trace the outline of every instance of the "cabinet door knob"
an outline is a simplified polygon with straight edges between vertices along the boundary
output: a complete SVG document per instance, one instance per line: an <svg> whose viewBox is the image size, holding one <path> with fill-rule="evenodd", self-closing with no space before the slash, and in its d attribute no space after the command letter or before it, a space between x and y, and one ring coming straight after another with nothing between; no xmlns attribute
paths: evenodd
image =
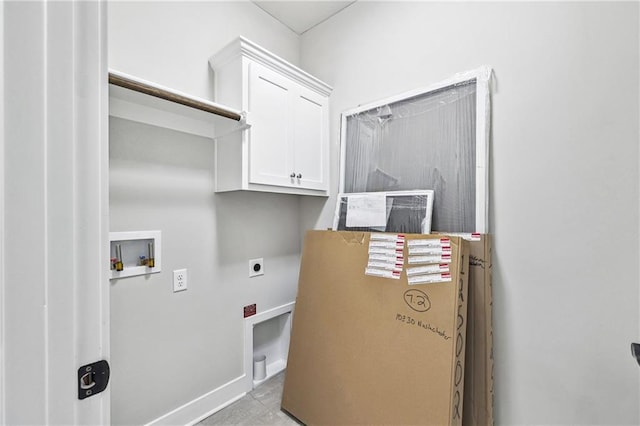
<svg viewBox="0 0 640 426"><path fill-rule="evenodd" d="M300 179L302 178L302 174L298 173L300 174L297 174L297 178Z"/></svg>
<svg viewBox="0 0 640 426"><path fill-rule="evenodd" d="M292 172L290 175L291 178L295 178L296 176L295 172Z"/></svg>

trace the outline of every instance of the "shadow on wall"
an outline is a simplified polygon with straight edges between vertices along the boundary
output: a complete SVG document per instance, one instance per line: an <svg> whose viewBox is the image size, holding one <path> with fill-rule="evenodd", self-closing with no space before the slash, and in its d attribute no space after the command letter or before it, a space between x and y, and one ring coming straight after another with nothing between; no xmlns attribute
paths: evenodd
<svg viewBox="0 0 640 426"><path fill-rule="evenodd" d="M203 212L211 211L215 223L203 224L203 229L215 229L210 238L216 238L220 263L228 265L243 262L252 257L284 257L299 254L301 249L300 214L300 196L244 191L216 194L214 170L215 164L214 142L210 139L111 117L110 122L110 202L113 207L127 206L128 211L144 211L155 216L158 211L165 218L172 217L176 225L182 221L188 221L191 216L203 218Z"/></svg>
<svg viewBox="0 0 640 426"><path fill-rule="evenodd" d="M243 262L252 257L280 257L299 254L301 250L300 221L300 205L299 196L245 191L214 194L216 225L220 260L222 264L232 264L238 262Z"/></svg>
<svg viewBox="0 0 640 426"><path fill-rule="evenodd" d="M300 204L301 218L300 228L301 232L300 238L303 239L306 232L308 230L316 229L323 230L331 229L335 212L336 204L336 196L327 198L323 197L303 197Z"/></svg>
<svg viewBox="0 0 640 426"><path fill-rule="evenodd" d="M213 202L214 178L214 157L213 142L206 138L122 119L110 117L110 142L109 146L110 170L110 203L114 205L145 206L165 209L174 206L178 208L186 208L209 205Z"/></svg>

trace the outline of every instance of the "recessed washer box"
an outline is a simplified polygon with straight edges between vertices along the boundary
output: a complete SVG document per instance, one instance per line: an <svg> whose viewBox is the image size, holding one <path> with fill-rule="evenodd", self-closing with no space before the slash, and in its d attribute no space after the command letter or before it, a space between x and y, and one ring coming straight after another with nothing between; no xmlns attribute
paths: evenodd
<svg viewBox="0 0 640 426"><path fill-rule="evenodd" d="M113 259L117 257L118 247L121 255L122 269L121 271L116 270L113 262L111 262L110 279L116 279L161 272L161 230L153 230L151 231L142 231L110 232L110 258Z"/></svg>

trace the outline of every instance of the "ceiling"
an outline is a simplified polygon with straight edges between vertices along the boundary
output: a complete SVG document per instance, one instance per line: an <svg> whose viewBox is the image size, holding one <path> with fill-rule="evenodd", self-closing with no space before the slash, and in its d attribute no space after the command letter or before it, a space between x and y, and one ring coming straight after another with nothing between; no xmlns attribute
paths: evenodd
<svg viewBox="0 0 640 426"><path fill-rule="evenodd" d="M295 32L300 35L339 12L356 1L353 0L349 1L259 1L253 0L253 3Z"/></svg>

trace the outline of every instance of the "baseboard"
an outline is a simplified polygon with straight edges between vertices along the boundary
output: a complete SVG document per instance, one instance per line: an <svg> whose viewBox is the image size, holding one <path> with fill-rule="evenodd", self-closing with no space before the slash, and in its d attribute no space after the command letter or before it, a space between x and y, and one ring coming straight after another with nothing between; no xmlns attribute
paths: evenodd
<svg viewBox="0 0 640 426"><path fill-rule="evenodd" d="M243 375L197 398L150 422L145 426L178 425L193 425L246 395L246 377Z"/></svg>

